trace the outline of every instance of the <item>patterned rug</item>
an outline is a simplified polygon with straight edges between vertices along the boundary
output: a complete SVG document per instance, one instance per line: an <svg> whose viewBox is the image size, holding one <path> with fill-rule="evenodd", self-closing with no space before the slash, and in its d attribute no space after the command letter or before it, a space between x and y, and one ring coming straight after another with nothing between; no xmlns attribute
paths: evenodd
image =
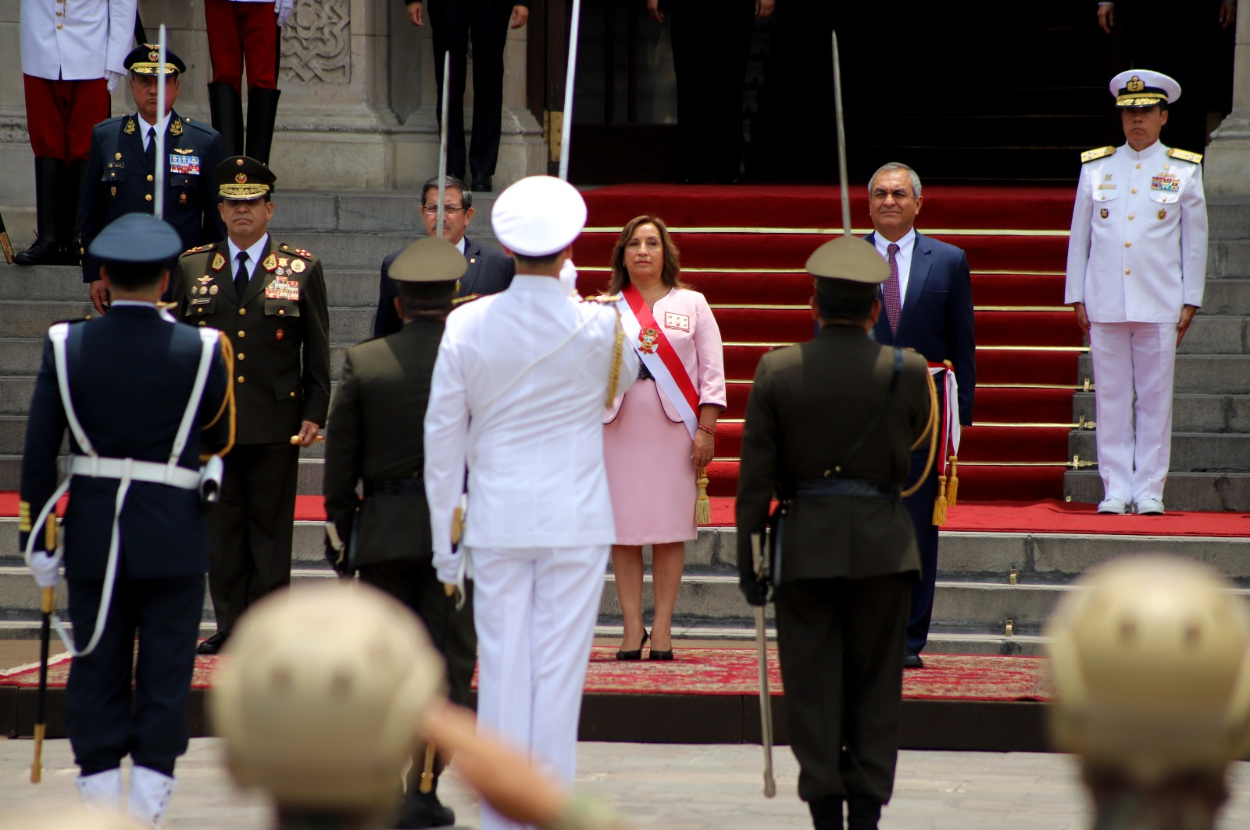
<svg viewBox="0 0 1250 830"><path fill-rule="evenodd" d="M593 647L584 692L618 694L757 695L758 671L754 649L733 648L713 649L679 649L672 662L624 662L615 660L615 647ZM904 699L1003 701L1051 701L1054 697L1044 659L1035 657L972 655L925 655L925 669L907 671L904 676ZM38 666L27 665L0 672L0 686L36 687L38 683ZM210 688L215 664L224 657L202 656L197 658L192 688ZM68 678L70 661L66 654L50 660L49 687L63 688ZM769 682L772 695L784 694L775 650L769 650Z"/></svg>

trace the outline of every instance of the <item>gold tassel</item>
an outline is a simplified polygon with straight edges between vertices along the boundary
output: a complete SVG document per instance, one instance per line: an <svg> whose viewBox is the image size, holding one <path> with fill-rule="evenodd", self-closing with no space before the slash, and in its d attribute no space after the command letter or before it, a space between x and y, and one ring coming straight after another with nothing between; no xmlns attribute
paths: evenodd
<svg viewBox="0 0 1250 830"><path fill-rule="evenodd" d="M707 495L707 489L709 482L705 467L698 467L696 484L698 489L695 512L695 520L697 525L707 525L711 522L710 507L710 501Z"/></svg>
<svg viewBox="0 0 1250 830"><path fill-rule="evenodd" d="M949 457L949 472L947 492L947 505L948 509L956 506L959 481L957 473L958 458L956 454Z"/></svg>
<svg viewBox="0 0 1250 830"><path fill-rule="evenodd" d="M938 494L935 502L932 517L932 524L940 527L946 524L948 502L946 494L947 478L943 475L938 475L939 487Z"/></svg>

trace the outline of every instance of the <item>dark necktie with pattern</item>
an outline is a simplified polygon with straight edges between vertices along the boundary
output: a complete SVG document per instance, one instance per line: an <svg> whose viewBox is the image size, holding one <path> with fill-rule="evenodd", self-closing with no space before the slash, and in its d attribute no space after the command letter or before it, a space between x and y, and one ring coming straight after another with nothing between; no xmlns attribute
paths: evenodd
<svg viewBox="0 0 1250 830"><path fill-rule="evenodd" d="M234 282L238 299L242 303L243 295L248 283L249 278L247 266L248 255L245 251L241 251L237 256L237 268Z"/></svg>
<svg viewBox="0 0 1250 830"><path fill-rule="evenodd" d="M901 301L898 263L896 257L899 247L896 243L890 243L887 247L890 274L883 287L883 302L891 332L896 334L901 310Z"/></svg>
<svg viewBox="0 0 1250 830"><path fill-rule="evenodd" d="M150 127L147 133L148 139L148 143L145 153L146 159L149 169L155 170L156 154L156 146L155 137L156 135L154 127Z"/></svg>

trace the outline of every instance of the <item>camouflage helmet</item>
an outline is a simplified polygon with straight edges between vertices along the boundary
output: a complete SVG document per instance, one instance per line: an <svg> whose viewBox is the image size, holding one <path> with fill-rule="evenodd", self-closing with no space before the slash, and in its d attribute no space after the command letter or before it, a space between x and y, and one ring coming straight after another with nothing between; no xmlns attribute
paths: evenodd
<svg viewBox="0 0 1250 830"><path fill-rule="evenodd" d="M240 621L229 642L210 697L210 714L216 733L225 739L226 765L239 785L261 787L282 806L369 813L390 807L398 796L399 778L418 739L416 727L420 714L442 693L444 666L418 619L398 601L368 586L334 581L275 594L254 605Z"/></svg>
<svg viewBox="0 0 1250 830"><path fill-rule="evenodd" d="M1052 711L1051 732L1057 748L1081 754L1087 769L1110 769L1145 787L1180 773L1219 773L1250 746L1250 613L1243 598L1232 592L1212 570L1195 562L1159 556L1126 557L1091 570L1060 603L1045 629L1058 702Z"/></svg>
<svg viewBox="0 0 1250 830"><path fill-rule="evenodd" d="M115 812L75 806L50 809L37 809L7 813L4 819L0 820L0 830L143 830L143 826L132 819Z"/></svg>

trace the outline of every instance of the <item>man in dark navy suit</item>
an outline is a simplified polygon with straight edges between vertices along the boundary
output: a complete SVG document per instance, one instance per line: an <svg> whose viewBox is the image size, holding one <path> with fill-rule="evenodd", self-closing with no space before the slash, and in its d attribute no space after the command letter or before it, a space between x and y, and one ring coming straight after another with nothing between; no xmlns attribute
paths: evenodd
<svg viewBox="0 0 1250 830"><path fill-rule="evenodd" d="M458 248L467 261L467 270L458 283L456 297L482 296L501 292L508 288L515 273L515 261L500 250L474 242L464 235L473 217L472 193L460 179L448 175L445 188L443 238ZM380 295L378 310L375 317L374 336L381 337L401 331L403 324L396 310L397 287L389 275L389 268L402 251L394 251L384 259L381 268ZM436 236L438 185L438 178L431 178L423 184L420 207L428 236Z"/></svg>
<svg viewBox="0 0 1250 830"><path fill-rule="evenodd" d="M914 221L922 206L921 180L911 168L899 163L889 163L880 168L869 183L869 210L875 231L866 238L890 264L891 276L882 286L883 310L872 332L879 343L914 349L934 365L950 360L958 385L959 421L964 426L972 424L974 391L976 380L974 314L969 267L963 250L925 236L914 230ZM938 486L936 464L921 487L904 502L913 520L921 558L921 579L913 586L904 665L909 668L922 668L920 653L926 645L934 600L938 547L938 528L932 521ZM926 466L928 445L914 452L910 482L915 482Z"/></svg>
<svg viewBox="0 0 1250 830"><path fill-rule="evenodd" d="M107 316L75 324L56 324L49 332L31 404L21 480L20 543L31 542L31 570L44 589L59 581L54 524L38 522L43 506L59 495L57 458L67 427L71 433L70 501L64 520L64 561L75 650L65 697L67 731L81 772L76 784L85 802L120 809L122 757L133 759L128 810L148 826L157 826L173 791L175 760L186 751L189 735L187 707L204 596L209 544L200 465L210 451L226 452L233 437L233 401L227 342L217 331L179 326L156 306L170 279L168 265L184 244L171 226L146 214L132 214L119 219L96 237L91 247L113 306ZM64 395L58 385L62 374L67 385Z"/></svg>
<svg viewBox="0 0 1250 830"><path fill-rule="evenodd" d="M157 131L165 132L164 218L180 236L182 250L223 239L227 234L217 208L220 199L211 172L224 159L220 135L211 127L180 116L173 110L180 88L180 74L186 71L184 62L167 48L165 65L161 67L156 45L144 44L132 51L125 60L137 112L104 121L94 127L80 218L80 246L84 282L91 284L91 300L100 314L105 312L106 291L99 277L100 263L88 250L97 234L119 216L133 212L154 213ZM158 85L164 80L167 111L158 115Z"/></svg>

